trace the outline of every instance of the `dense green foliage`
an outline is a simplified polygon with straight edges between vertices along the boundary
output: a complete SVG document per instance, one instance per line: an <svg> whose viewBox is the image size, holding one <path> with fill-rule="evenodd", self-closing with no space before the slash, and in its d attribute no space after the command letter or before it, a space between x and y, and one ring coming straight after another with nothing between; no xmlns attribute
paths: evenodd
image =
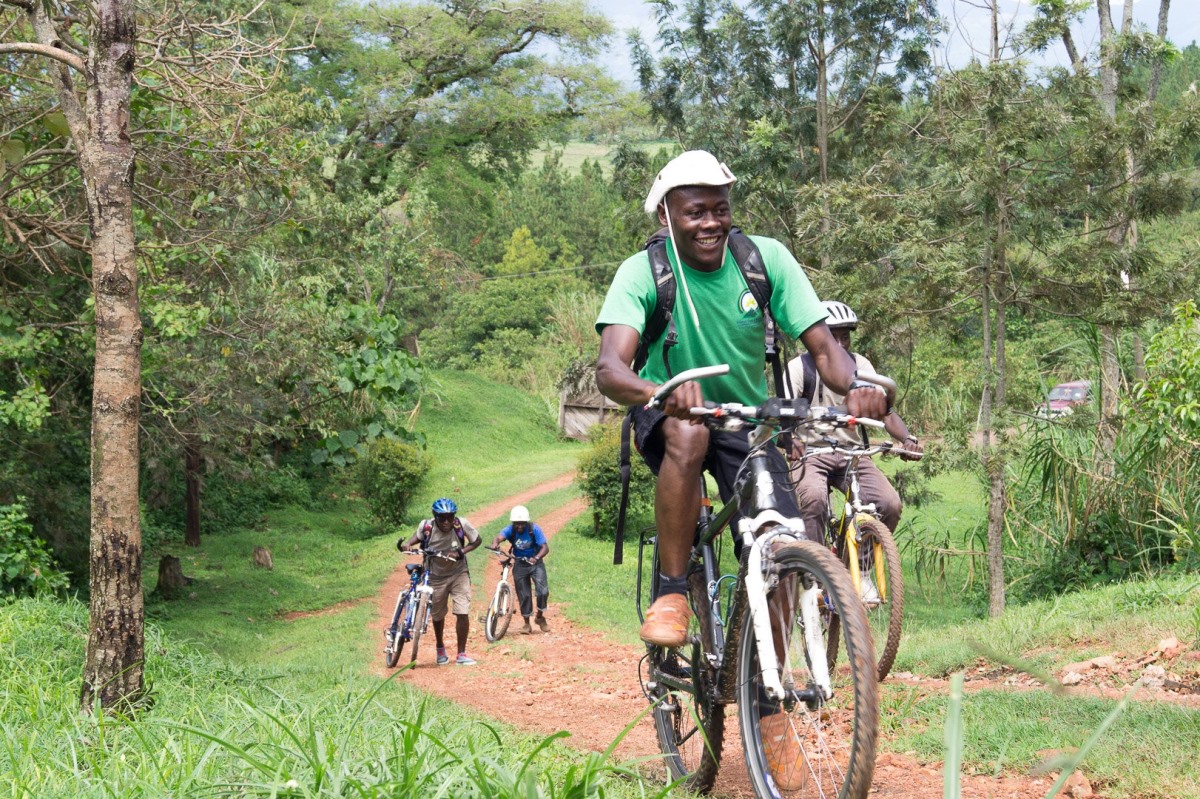
<svg viewBox="0 0 1200 799"><path fill-rule="evenodd" d="M58 568L46 543L34 535L22 502L11 505L0 505L0 597L36 596L43 594L63 594L68 586L68 580L65 574Z"/></svg>
<svg viewBox="0 0 1200 799"><path fill-rule="evenodd" d="M394 526L400 525L409 515L410 504L428 473L430 467L426 452L413 444L385 439L379 439L368 448L367 456L360 461L358 469L362 494L370 509L371 514L382 523Z"/></svg>
<svg viewBox="0 0 1200 799"><path fill-rule="evenodd" d="M594 427L590 441L592 448L581 457L578 465L580 490L588 500L593 512L593 535L606 538L614 537L620 509L621 491L621 477L619 467L620 439L620 419L615 422ZM643 527L653 523L655 477L630 443L630 473L626 517L626 535L631 536Z"/></svg>

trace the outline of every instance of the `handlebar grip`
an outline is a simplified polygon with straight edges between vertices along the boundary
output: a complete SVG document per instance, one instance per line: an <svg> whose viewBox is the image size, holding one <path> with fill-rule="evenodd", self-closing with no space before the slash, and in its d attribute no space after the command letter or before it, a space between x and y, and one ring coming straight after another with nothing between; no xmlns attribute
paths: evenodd
<svg viewBox="0 0 1200 799"><path fill-rule="evenodd" d="M731 369L726 363L714 366L702 367L686 370L676 375L658 387L653 395L647 403L645 407L649 409L660 408L665 400L676 388L684 383L705 378L727 374Z"/></svg>
<svg viewBox="0 0 1200 799"><path fill-rule="evenodd" d="M862 381L873 383L883 388L890 402L894 400L898 392L898 387L895 381L884 375L873 373L869 374L858 374L856 379Z"/></svg>

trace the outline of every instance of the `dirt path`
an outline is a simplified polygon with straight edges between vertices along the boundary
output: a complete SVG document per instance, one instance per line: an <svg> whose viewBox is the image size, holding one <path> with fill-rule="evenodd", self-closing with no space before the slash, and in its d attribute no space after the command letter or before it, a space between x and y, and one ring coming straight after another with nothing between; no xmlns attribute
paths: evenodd
<svg viewBox="0 0 1200 799"><path fill-rule="evenodd" d="M518 635L513 630L499 643L487 645L478 618L498 579L498 564L492 558L482 578L474 574L476 596L468 649L479 661L478 667L436 666L432 629L422 645L417 667L400 677L423 690L442 696L532 733L547 735L563 730L569 731L568 746L585 751L604 751L629 725L634 725L614 751L620 761L659 755L651 718L638 718L648 707L637 684L639 649L612 643L594 630L577 626L555 612L553 554L548 561L551 592L548 634ZM886 753L878 757L871 797L914 799L940 795L943 789L940 763L923 764L902 755ZM964 775L962 796L977 799L1042 799L1057 775L1036 777L1010 776L995 778ZM714 796L731 798L752 797L731 708L720 775ZM466 515L479 528L494 521L514 506L567 485L574 475L567 475ZM368 631L374 638L387 624L405 573L401 567L389 579L378 599L376 616ZM550 538L587 507L583 500L576 500L536 520ZM376 672L386 676L380 657ZM1082 792L1076 795L1101 796Z"/></svg>

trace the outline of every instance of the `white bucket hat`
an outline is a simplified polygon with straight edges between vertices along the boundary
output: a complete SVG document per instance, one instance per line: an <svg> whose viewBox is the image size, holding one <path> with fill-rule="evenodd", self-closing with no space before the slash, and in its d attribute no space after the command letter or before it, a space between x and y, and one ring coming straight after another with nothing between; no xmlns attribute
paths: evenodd
<svg viewBox="0 0 1200 799"><path fill-rule="evenodd" d="M709 152L701 150L686 151L668 162L655 178L645 201L644 209L647 214L655 214L659 205L671 189L684 186L727 186L736 182L736 178L728 167Z"/></svg>

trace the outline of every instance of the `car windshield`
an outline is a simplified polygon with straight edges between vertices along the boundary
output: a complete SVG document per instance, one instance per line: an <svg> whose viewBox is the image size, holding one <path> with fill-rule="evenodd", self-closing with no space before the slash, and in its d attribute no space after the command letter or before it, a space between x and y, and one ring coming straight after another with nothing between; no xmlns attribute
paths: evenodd
<svg viewBox="0 0 1200 799"><path fill-rule="evenodd" d="M1057 386L1051 390L1048 396L1049 400L1070 400L1081 401L1086 399L1086 389L1079 387L1071 387Z"/></svg>

